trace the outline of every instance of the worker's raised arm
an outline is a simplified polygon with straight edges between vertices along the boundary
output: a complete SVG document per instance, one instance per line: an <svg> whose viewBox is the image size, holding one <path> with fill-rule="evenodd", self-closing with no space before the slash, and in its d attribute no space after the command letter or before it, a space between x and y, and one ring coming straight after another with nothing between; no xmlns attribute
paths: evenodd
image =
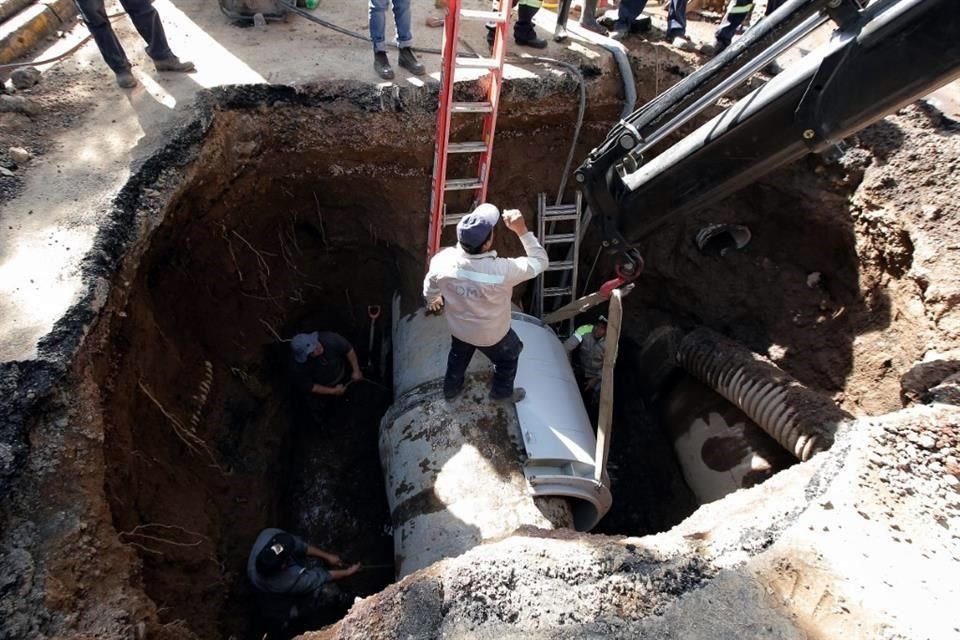
<svg viewBox="0 0 960 640"><path fill-rule="evenodd" d="M545 271L549 264L549 260L546 252L534 234L527 229L525 222L520 212L515 209L504 210L503 217L505 225L519 237L526 253L526 257L508 259L508 269L505 275L505 284L514 285L533 278Z"/></svg>

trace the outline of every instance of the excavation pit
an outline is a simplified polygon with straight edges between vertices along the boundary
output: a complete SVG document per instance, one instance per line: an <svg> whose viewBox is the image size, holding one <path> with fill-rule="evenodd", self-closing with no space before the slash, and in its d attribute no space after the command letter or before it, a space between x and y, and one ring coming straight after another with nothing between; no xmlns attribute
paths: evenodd
<svg viewBox="0 0 960 640"><path fill-rule="evenodd" d="M392 562L390 522L376 449L377 424L390 399L392 295L416 301L424 268L434 113L414 107L403 113L383 112L371 93L300 96L280 88L230 94L211 109L202 134L177 151L191 158L178 172L137 185L135 222L144 230L121 265L87 351L104 429L104 489L118 541L136 554L134 574L156 610L157 627L170 637L259 637L243 568L250 545L261 527L281 525L351 560L386 566ZM595 532L636 536L670 530L699 507L686 486L664 428L636 390L649 382L633 355L657 326L714 327L785 367L804 384L830 395L850 411L882 413L901 404L881 394L900 388L896 372L865 358L892 329L899 335L924 328L923 319L894 313L910 296L899 286L913 249L896 230L860 216L855 196L864 166L807 161L791 166L707 211L668 223L654 236L640 240L649 265L639 288L627 301L624 348L619 366L612 456L614 507ZM522 116L501 114L489 200L533 214L538 193L555 191L576 114L569 101L549 96L525 103ZM317 328L339 331L354 344L370 379L322 429L304 420L288 387L286 337ZM754 238L743 251L718 256L699 253L693 240L699 228L718 222L746 225ZM581 157L605 132L612 105L600 105L589 113L576 156ZM366 573L350 584L359 594L373 594L393 582L390 569ZM882 125L862 137L863 153L897 147ZM898 363L920 357L922 344L902 343ZM586 274L597 244L591 236L582 254ZM923 113L912 113L903 126L928 128ZM370 307L382 308L369 349ZM507 237L499 247L506 255L519 252L519 244ZM877 257L858 261L858 243ZM787 210L792 217L772 219L770 212ZM597 288L599 274L585 288Z"/></svg>

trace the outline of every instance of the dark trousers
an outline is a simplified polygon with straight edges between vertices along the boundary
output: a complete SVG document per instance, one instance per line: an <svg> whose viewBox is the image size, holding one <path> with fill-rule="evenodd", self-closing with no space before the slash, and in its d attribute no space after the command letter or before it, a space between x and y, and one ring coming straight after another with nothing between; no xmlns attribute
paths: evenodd
<svg viewBox="0 0 960 640"><path fill-rule="evenodd" d="M491 395L498 398L512 396L519 358L523 348L523 343L511 328L504 337L494 345L485 347L477 347L452 336L444 384L444 392L456 392L463 386L466 372L475 351L479 349L495 366L491 391Z"/></svg>
<svg viewBox="0 0 960 640"><path fill-rule="evenodd" d="M539 9L540 5L536 0L526 0L519 5L517 19L514 25L514 37L517 42L525 42L536 39L537 36L533 22L533 18ZM493 46L494 34L494 25L488 23L487 28L487 40L489 45ZM512 0L512 6L516 6L520 0ZM493 2L493 9L497 10L497 3Z"/></svg>
<svg viewBox="0 0 960 640"><path fill-rule="evenodd" d="M667 38L685 34L686 24L687 0L670 0L668 8L668 21ZM615 29L623 31L628 30L630 26L640 15L645 7L648 0L621 0L618 10L618 16Z"/></svg>
<svg viewBox="0 0 960 640"><path fill-rule="evenodd" d="M715 34L716 41L725 47L730 44L737 30L749 14L753 6L753 0L734 0L734 3L726 13L720 27ZM785 0L768 0L765 16L769 15L782 5Z"/></svg>
<svg viewBox="0 0 960 640"><path fill-rule="evenodd" d="M103 0L74 0L107 65L116 73L130 68L130 63L108 19ZM146 50L151 59L158 60L174 57L169 47L159 15L152 5L152 0L120 0L121 4L141 36L148 44Z"/></svg>

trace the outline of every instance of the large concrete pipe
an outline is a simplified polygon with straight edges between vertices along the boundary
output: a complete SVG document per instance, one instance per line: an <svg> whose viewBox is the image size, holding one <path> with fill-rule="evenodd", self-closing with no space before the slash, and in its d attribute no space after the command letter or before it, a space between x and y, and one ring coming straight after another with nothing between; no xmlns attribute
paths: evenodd
<svg viewBox="0 0 960 640"><path fill-rule="evenodd" d="M695 378L685 367L684 361L679 354L701 336L705 330L699 329L688 335L676 328L662 326L649 334L639 354L637 365L644 389L671 439L684 479L700 503L711 502L739 489L756 485L795 463L797 459L742 410L713 388ZM727 350L722 350L718 357L722 362L731 346L727 343Z"/></svg>
<svg viewBox="0 0 960 640"><path fill-rule="evenodd" d="M483 541L508 535L520 526L590 528L608 511L612 499L606 482L593 482L596 441L564 349L553 331L528 315L514 314L513 327L524 343L516 384L525 388L528 396L515 406L491 402L487 397L491 367L482 354L476 354L468 372L466 391L453 401L443 400L441 389L450 337L443 317L427 317L422 310L402 318L396 303L393 329L395 402L380 423L380 453L393 522L395 561L399 578L443 558L458 555Z"/></svg>
<svg viewBox="0 0 960 640"><path fill-rule="evenodd" d="M710 388L688 375L684 375L672 385L661 401L661 414L671 439L686 482L701 504L717 500L739 489L757 485L798 461L748 418L744 413Z"/></svg>
<svg viewBox="0 0 960 640"><path fill-rule="evenodd" d="M685 369L736 405L782 446L802 461L830 447L837 429L851 419L850 415L839 408L830 399L808 389L775 365L723 336L705 328L699 328L686 336L679 347L678 360Z"/></svg>

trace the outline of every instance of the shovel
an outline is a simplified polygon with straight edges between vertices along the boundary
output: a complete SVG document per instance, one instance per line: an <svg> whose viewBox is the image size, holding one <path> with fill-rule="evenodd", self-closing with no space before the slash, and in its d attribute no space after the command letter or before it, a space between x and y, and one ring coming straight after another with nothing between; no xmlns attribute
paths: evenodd
<svg viewBox="0 0 960 640"><path fill-rule="evenodd" d="M378 305L368 305L367 310L368 316L370 320L369 340L368 349L368 357L367 368L372 370L373 364L373 353L375 333L375 323L381 313L381 307Z"/></svg>

